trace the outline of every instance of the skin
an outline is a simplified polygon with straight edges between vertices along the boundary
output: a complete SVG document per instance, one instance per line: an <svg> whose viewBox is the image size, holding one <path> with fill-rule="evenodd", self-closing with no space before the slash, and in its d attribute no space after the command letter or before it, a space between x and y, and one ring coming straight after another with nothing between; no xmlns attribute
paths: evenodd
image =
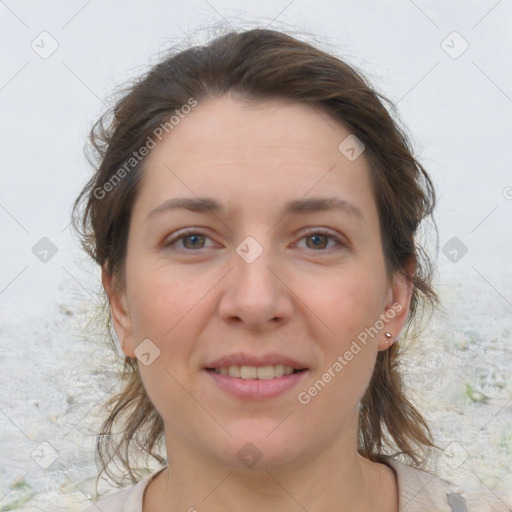
<svg viewBox="0 0 512 512"><path fill-rule="evenodd" d="M150 339L161 353L149 366L138 363L147 393L164 420L168 467L148 485L144 499L144 512L180 511L273 510L286 511L395 511L399 508L395 473L388 466L368 461L357 453L358 404L369 384L378 351L386 350L401 331L406 319L412 289L402 277L386 275L377 210L365 154L350 162L337 148L350 133L344 126L306 105L278 101L250 102L232 94L202 102L152 150L146 161L143 181L132 211L123 284L103 271L103 283L110 300L114 325L125 354L133 358L141 340ZM238 351L253 353L279 352L307 363L308 374L301 385L274 398L257 401L242 400L220 390L202 370L208 361ZM404 307L306 406L298 402L296 394L309 388L351 345L359 333L372 325L397 302ZM362 217L340 210L282 215L285 202L314 196L343 198L359 209ZM215 214L177 209L148 217L150 211L171 197L213 197L226 205L227 211ZM264 249L257 259L249 264L237 254L236 247L249 235ZM253 468L244 467L236 454L248 441L256 445L263 456ZM207 238L177 240L175 247L164 245L182 228L191 228ZM343 242L311 236L326 230ZM386 343L385 330L394 334L390 344Z"/></svg>

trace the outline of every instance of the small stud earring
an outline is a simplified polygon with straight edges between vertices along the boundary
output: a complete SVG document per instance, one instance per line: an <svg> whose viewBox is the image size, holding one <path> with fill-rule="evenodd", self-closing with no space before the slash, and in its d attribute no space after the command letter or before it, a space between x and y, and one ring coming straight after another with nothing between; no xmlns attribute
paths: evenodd
<svg viewBox="0 0 512 512"><path fill-rule="evenodd" d="M392 339L392 334L388 332L385 332L386 339L387 337L386 343L389 344L391 337Z"/></svg>

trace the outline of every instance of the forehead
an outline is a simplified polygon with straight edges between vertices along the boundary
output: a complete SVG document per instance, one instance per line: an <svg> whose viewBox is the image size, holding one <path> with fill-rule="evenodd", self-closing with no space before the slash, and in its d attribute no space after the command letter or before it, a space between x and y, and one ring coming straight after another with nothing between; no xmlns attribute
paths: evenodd
<svg viewBox="0 0 512 512"><path fill-rule="evenodd" d="M365 208L365 201L373 203L369 170L364 155L350 161L338 148L351 134L347 128L319 109L303 104L280 101L248 101L238 97L227 95L201 102L173 128L149 154L144 165L144 176L139 196L144 209L173 197L211 196L241 202L252 210L272 207L272 202L282 198L283 203L310 195L317 197L323 195L333 196L338 190L347 201L352 197L361 203L360 208Z"/></svg>
<svg viewBox="0 0 512 512"><path fill-rule="evenodd" d="M274 157L280 156L290 158L297 152L298 147L302 148L302 157L307 152L311 158L324 156L328 153L337 154L339 143L351 133L341 123L336 121L320 108L299 103L281 100L258 100L246 99L238 95L227 94L221 97L211 98L201 103L172 130L154 154L172 149L177 150L185 143L187 147L194 146L196 151L185 156L189 158L211 154L218 155L221 148L224 155L241 158L251 156L270 160ZM262 154L260 149L265 149L268 153Z"/></svg>

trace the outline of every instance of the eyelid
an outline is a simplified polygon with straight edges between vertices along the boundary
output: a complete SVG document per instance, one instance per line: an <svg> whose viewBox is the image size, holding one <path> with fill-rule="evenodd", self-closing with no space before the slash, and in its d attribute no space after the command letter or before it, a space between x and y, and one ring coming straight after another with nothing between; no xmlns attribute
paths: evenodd
<svg viewBox="0 0 512 512"><path fill-rule="evenodd" d="M319 250L309 249L305 249L314 253L327 253L334 250L344 247L348 247L349 243L347 239L342 235L337 232L331 230L326 228L307 228L307 231L303 231L300 235L299 242L305 238L309 236L318 235L323 235L336 241L337 245L336 247L332 247L328 249Z"/></svg>
<svg viewBox="0 0 512 512"><path fill-rule="evenodd" d="M170 238L165 238L162 244L162 247L165 248L173 246L179 242L179 241L188 236L195 235L206 236L204 237L208 238L213 241L212 237L209 237L203 229L205 228L185 228L185 229L174 232ZM181 252L190 252L188 253L197 252L203 248L199 249L194 251L194 250L175 248L176 251Z"/></svg>
<svg viewBox="0 0 512 512"><path fill-rule="evenodd" d="M338 246L325 249L321 249L317 250L313 249L305 249L308 251L315 253L327 253L340 248L349 246L348 240L342 235L326 228L305 228L299 235L299 240L294 245L298 243L309 236L318 235L323 235L334 240ZM173 233L170 239L165 239L162 245L165 248L174 246L181 240L191 235L197 235L206 237L213 241L215 241L201 228L186 228ZM200 248L196 250L188 249L175 248L176 251L181 252L186 252L190 253L199 252L207 248Z"/></svg>

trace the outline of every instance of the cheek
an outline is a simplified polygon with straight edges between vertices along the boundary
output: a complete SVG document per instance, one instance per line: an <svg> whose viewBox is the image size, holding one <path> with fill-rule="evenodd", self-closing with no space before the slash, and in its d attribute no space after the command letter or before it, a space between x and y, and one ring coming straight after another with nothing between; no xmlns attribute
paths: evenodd
<svg viewBox="0 0 512 512"><path fill-rule="evenodd" d="M132 274L130 304L135 354L140 357L138 364L140 373L146 389L154 405L161 414L165 412L167 400L170 396L174 397L172 402L179 399L180 389L176 382L185 382L187 378L189 356L192 349L190 341L192 336L187 314L193 306L186 300L191 292L190 287L178 280L163 279L155 272L141 272L136 275ZM147 364L143 364L144 358L143 353L149 353Z"/></svg>
<svg viewBox="0 0 512 512"><path fill-rule="evenodd" d="M318 330L313 334L319 343L322 354L322 364L318 371L321 381L327 383L318 404L327 402L333 414L339 414L345 408L355 406L365 392L371 378L377 354L377 338L367 334L382 312L382 300L385 290L385 278L366 267L364 269L356 268L340 271L320 288L317 283L312 296L312 309L322 321L318 323ZM324 385L319 383L320 389Z"/></svg>
<svg viewBox="0 0 512 512"><path fill-rule="evenodd" d="M352 275L346 274L330 281L329 287L322 293L315 294L314 310L322 322L316 322L319 326L314 334L321 352L322 364L316 369L314 377L307 388L303 389L303 399L311 399L309 406L313 416L319 415L334 418L344 417L348 411L354 409L368 387L374 368L377 352L377 339L367 335L365 330L372 326L379 317L381 301L377 298L379 291L375 281L363 279L358 272Z"/></svg>
<svg viewBox="0 0 512 512"><path fill-rule="evenodd" d="M134 259L131 266L132 272L127 281L132 285L128 290L135 336L153 338L163 341L172 337L175 332L181 330L186 323L186 317L200 301L205 294L205 283L201 280L194 279L192 275L187 277L187 271L169 268L153 267L146 262L138 262Z"/></svg>
<svg viewBox="0 0 512 512"><path fill-rule="evenodd" d="M323 279L309 280L302 292L309 298L305 302L318 316L338 343L342 342L348 343L363 330L373 324L382 312L383 300L386 288L385 278L366 267L362 268L343 269L338 272L332 272Z"/></svg>
<svg viewBox="0 0 512 512"><path fill-rule="evenodd" d="M149 339L159 349L149 348L152 359L148 366L139 362L139 370L146 390L154 406L162 416L169 417L175 404L179 404L179 409L185 414L192 405L187 398L188 394L183 392L182 383L187 387L192 370L190 366L191 356L195 348L194 341L198 326L197 319L198 305L205 292L201 283L169 271L156 268L143 268L139 265L137 273L132 273L131 287L128 291L131 310L134 339L136 347L142 340ZM153 359L153 353L159 355Z"/></svg>

